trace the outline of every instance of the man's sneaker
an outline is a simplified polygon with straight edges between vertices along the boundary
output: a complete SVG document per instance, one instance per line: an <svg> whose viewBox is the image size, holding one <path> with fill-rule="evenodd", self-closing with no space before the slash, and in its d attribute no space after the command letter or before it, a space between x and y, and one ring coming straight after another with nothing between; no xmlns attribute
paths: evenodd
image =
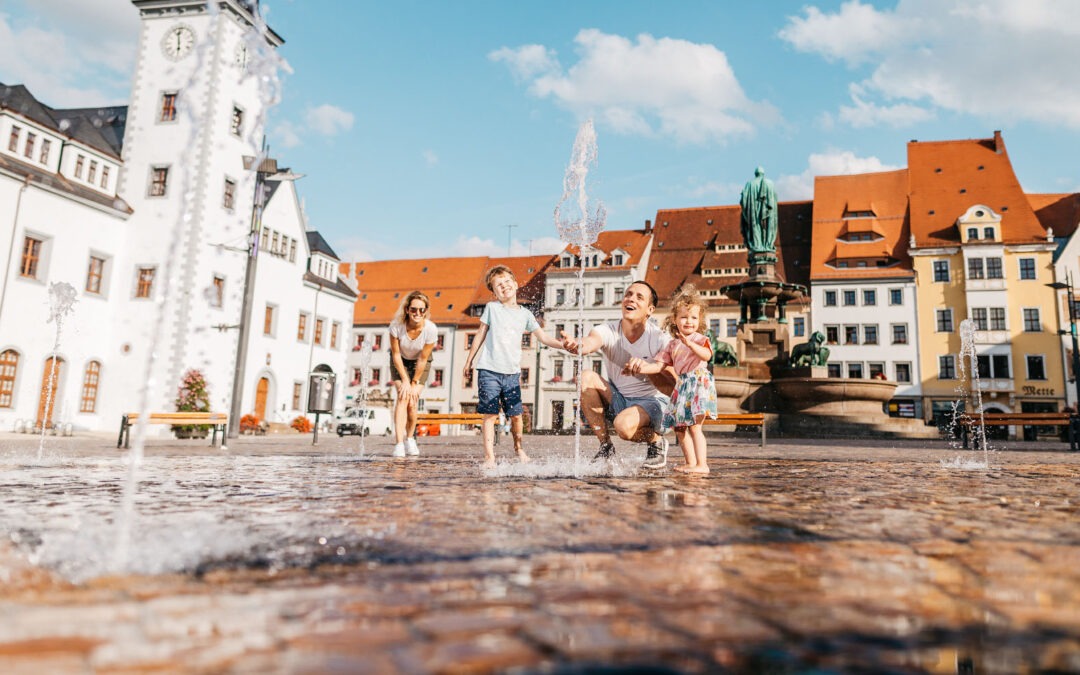
<svg viewBox="0 0 1080 675"><path fill-rule="evenodd" d="M405 449L405 445L402 443L396 443L392 455L394 457L406 457Z"/></svg>
<svg viewBox="0 0 1080 675"><path fill-rule="evenodd" d="M418 456L420 453L416 442L413 437L406 438L406 451L408 455L413 456Z"/></svg>
<svg viewBox="0 0 1080 675"><path fill-rule="evenodd" d="M645 468L662 468L666 467L666 463L668 447L668 442L661 436L658 442L649 442L647 448L647 454L643 466Z"/></svg>
<svg viewBox="0 0 1080 675"><path fill-rule="evenodd" d="M613 443L609 440L602 443L599 450L593 459L593 461L604 460L610 460L614 458L615 450Z"/></svg>

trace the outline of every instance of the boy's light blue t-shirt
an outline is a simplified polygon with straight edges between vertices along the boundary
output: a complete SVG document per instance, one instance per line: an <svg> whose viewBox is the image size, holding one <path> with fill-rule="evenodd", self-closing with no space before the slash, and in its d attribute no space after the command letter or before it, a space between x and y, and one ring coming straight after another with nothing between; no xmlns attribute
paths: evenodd
<svg viewBox="0 0 1080 675"><path fill-rule="evenodd" d="M521 306L507 307L498 301L487 303L480 320L488 326L488 334L478 353L475 368L503 374L515 374L521 371L522 334L531 333L540 327L530 311Z"/></svg>

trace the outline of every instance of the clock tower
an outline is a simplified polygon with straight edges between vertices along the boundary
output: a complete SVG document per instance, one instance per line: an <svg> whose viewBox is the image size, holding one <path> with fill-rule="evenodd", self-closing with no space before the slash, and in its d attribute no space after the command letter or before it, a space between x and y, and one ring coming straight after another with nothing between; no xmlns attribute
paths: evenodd
<svg viewBox="0 0 1080 675"><path fill-rule="evenodd" d="M126 359L124 391L130 392L132 410L139 402L134 395L147 383L149 405L154 410L171 410L177 387L185 371L198 368L208 379L212 410L228 410L240 319L248 236L252 221L255 181L252 161L261 147L265 114L276 93L266 92L266 80L276 77L276 50L284 41L260 19L258 0L131 0L142 18L137 57L125 130L119 193L132 208L126 252L116 261L120 314L116 343ZM145 367L153 349L154 367L147 382Z"/></svg>

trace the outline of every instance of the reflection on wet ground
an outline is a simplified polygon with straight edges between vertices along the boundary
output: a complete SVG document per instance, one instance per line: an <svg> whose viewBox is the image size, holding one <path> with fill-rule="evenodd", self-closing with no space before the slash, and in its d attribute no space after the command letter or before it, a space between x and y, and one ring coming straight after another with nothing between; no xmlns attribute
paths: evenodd
<svg viewBox="0 0 1080 675"><path fill-rule="evenodd" d="M0 671L169 670L262 672L570 670L575 673L592 664L662 666L677 671L1014 672L1028 670L1080 671L1080 529L1077 524L1079 457L1055 445L1042 452L999 452L981 470L944 445L784 442L762 449L739 440L712 443L712 474L704 478L637 470L643 448L621 444L616 466L574 464L571 438L529 437L525 446L537 462L481 472L476 438L430 439L419 458L392 460L380 439L367 439L368 457L357 457L358 441L326 439L316 448L300 437L240 439L225 453L191 443L150 443L142 470L131 558L125 571L114 570L115 518L127 470L121 456L103 440L56 441L38 462L35 445L7 438L0 452Z"/></svg>

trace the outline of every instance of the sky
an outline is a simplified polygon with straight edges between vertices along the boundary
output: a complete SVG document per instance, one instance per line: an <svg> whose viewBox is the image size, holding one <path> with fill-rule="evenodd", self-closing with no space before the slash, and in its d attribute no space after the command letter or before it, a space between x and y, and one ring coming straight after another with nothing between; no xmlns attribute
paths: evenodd
<svg viewBox="0 0 1080 675"><path fill-rule="evenodd" d="M639 229L661 209L736 204L743 185L761 165L783 201L813 198L813 176L890 170L906 166L906 142L989 137L1001 129L1019 180L1027 192L1080 192L1080 2L1069 0L888 0L734 2L717 0L393 0L262 0L266 22L284 38L281 102L268 114L267 133L272 157L305 177L297 183L311 227L320 231L345 262L451 256L550 254L562 249L553 217L577 133L586 119L594 122L599 157L586 178L586 192L606 210L606 229ZM0 0L0 82L25 85L45 104L61 108L128 103L139 20L128 0Z"/></svg>

